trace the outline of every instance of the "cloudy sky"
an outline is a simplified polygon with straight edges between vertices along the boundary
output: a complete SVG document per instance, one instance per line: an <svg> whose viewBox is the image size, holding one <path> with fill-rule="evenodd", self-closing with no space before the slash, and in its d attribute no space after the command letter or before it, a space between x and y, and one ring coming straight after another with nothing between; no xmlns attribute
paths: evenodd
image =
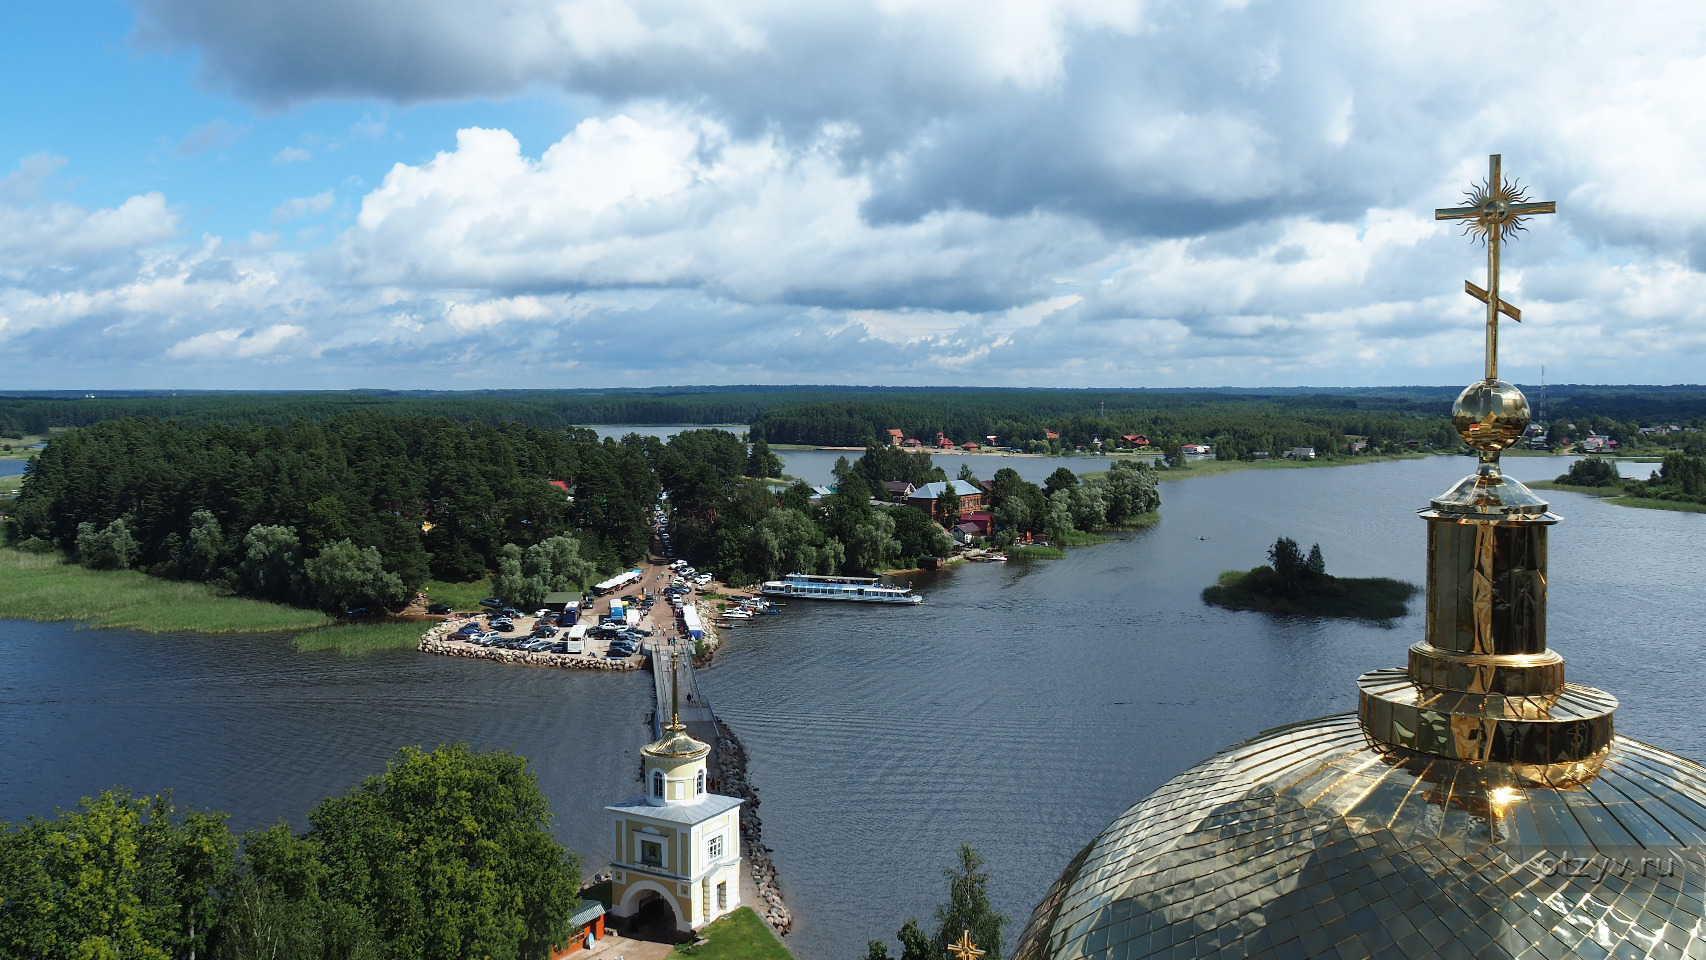
<svg viewBox="0 0 1706 960"><path fill-rule="evenodd" d="M1706 382L1706 4L1582 3L888 0L136 0L0 1L0 388L562 387L707 383L975 384L1029 386L1363 385L1466 382L1480 374L1480 308L1461 289L1485 270L1480 249L1431 216L1484 174L1490 152L1560 214L1536 219L1506 255L1505 294L1526 316L1502 337L1510 379L1592 383Z"/></svg>

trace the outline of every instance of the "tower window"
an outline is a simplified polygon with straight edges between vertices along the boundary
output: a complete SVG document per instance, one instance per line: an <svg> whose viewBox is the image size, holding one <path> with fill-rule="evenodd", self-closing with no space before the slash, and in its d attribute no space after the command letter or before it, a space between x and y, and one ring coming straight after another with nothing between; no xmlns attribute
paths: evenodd
<svg viewBox="0 0 1706 960"><path fill-rule="evenodd" d="M714 862L719 860L723 857L724 843L723 835L719 834L709 839L708 850L708 859Z"/></svg>
<svg viewBox="0 0 1706 960"><path fill-rule="evenodd" d="M727 910L728 905L727 886L727 882L719 882L717 886L717 908L719 912Z"/></svg>
<svg viewBox="0 0 1706 960"><path fill-rule="evenodd" d="M696 795L704 795L706 791L706 774L704 770L700 770L697 775L696 782Z"/></svg>
<svg viewBox="0 0 1706 960"><path fill-rule="evenodd" d="M662 771L654 771L652 775L652 796L659 798L663 798L665 794L665 779Z"/></svg>

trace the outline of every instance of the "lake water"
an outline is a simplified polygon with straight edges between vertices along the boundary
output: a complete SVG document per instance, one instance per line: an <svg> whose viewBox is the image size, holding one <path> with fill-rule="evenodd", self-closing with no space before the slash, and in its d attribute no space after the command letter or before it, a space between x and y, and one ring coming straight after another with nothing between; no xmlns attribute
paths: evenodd
<svg viewBox="0 0 1706 960"><path fill-rule="evenodd" d="M908 915L927 921L945 889L940 875L962 840L987 857L996 904L1018 925L1065 862L1113 817L1173 775L1233 742L1275 725L1354 708L1354 677L1369 669L1398 665L1423 628L1419 614L1387 626L1274 618L1204 607L1197 594L1221 570L1254 566L1277 535L1321 545L1332 573L1420 579L1425 550L1418 509L1470 469L1468 458L1435 458L1331 469L1247 472L1163 484L1163 522L1059 561L973 565L915 578L927 604L879 609L798 603L737 632L699 683L748 745L766 831L797 926L789 944L803 960L854 960L872 937L890 938ZM557 816L557 832L596 868L605 863L603 804L633 791L650 690L642 678L520 669L400 652L361 660L298 653L279 640L157 636L0 621L0 819L47 812L118 781L145 791L177 786L179 799L230 811L240 827L302 816L315 801L380 768L399 745L457 740L514 748L532 758ZM1616 508L1574 493L1549 495L1565 521L1552 531L1550 642L1569 659L1569 677L1619 695L1618 730L1691 757L1706 757L1706 724L1694 699L1706 681L1699 599L1706 581L1701 555L1706 515ZM1507 471L1529 481L1562 473L1563 459L1510 458Z"/></svg>
<svg viewBox="0 0 1706 960"><path fill-rule="evenodd" d="M22 475L25 471L28 461L16 459L0 459L0 477Z"/></svg>

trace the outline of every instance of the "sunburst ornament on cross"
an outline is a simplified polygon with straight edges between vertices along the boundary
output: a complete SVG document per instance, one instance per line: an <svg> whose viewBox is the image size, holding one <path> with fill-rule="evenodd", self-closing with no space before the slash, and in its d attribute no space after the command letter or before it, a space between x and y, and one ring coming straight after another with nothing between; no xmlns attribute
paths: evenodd
<svg viewBox="0 0 1706 960"><path fill-rule="evenodd" d="M975 960L985 955L985 951L977 947L970 937L969 930L963 930L959 941L948 945L946 950L958 960Z"/></svg>
<svg viewBox="0 0 1706 960"><path fill-rule="evenodd" d="M1520 323L1521 311L1500 298L1500 253L1502 240L1514 238L1515 233L1524 229L1523 219L1530 215L1556 213L1556 202L1528 202L1526 189L1516 182L1504 180L1501 171L1501 155L1495 154L1489 157L1489 173L1486 181L1465 192L1467 206L1435 209L1436 220L1466 220L1465 232L1478 236L1486 244L1488 254L1487 285L1484 289L1466 280L1465 291L1487 305L1485 378L1490 384L1498 379L1497 360L1498 316L1501 312Z"/></svg>

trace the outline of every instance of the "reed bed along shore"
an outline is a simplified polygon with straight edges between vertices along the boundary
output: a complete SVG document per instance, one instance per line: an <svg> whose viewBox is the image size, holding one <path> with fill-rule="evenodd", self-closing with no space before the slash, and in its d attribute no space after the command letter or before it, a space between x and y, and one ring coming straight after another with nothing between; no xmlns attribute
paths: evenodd
<svg viewBox="0 0 1706 960"><path fill-rule="evenodd" d="M41 621L81 621L97 626L157 632L254 633L299 631L332 625L333 619L320 612L227 595L206 584L153 578L136 571L94 571L66 562L56 555L28 553L13 549L0 549L0 617Z"/></svg>
<svg viewBox="0 0 1706 960"><path fill-rule="evenodd" d="M295 635L293 642L297 649L306 652L333 650L348 656L356 656L388 650L412 649L420 645L423 631L432 624L416 621L377 621L368 623L345 623L309 630Z"/></svg>
<svg viewBox="0 0 1706 960"><path fill-rule="evenodd" d="M366 623L340 623L321 612L223 594L206 584L152 578L135 571L94 571L66 562L57 555L28 553L14 549L0 549L0 617L41 621L77 621L104 628L134 629L146 632L245 633L277 633L289 638L300 651L334 650L348 656L416 646L427 624L416 621L378 621Z"/></svg>

